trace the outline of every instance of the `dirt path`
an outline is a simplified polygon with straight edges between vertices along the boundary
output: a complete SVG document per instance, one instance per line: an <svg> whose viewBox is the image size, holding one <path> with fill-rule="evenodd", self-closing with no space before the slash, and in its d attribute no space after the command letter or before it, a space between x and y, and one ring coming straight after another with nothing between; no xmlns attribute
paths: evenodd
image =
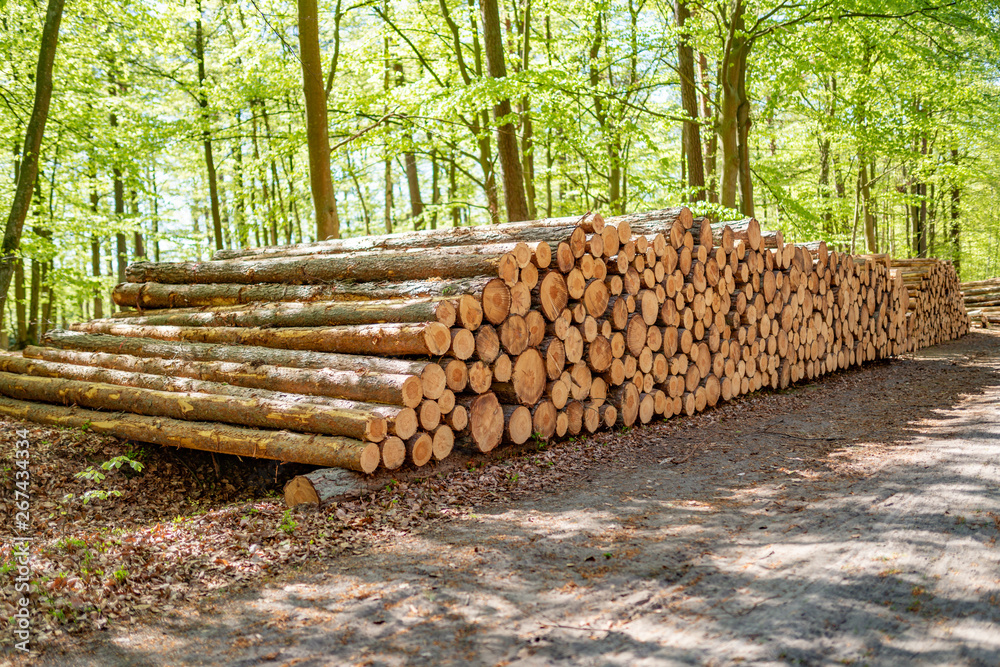
<svg viewBox="0 0 1000 667"><path fill-rule="evenodd" d="M603 463L550 482L519 501L486 503L454 518L416 526L356 551L235 595L230 594L164 618L80 640L44 655L48 664L349 665L458 665L871 664L1000 665L1000 390L1000 336L978 332L910 359L840 375L789 392L745 400L690 420L618 436Z"/></svg>

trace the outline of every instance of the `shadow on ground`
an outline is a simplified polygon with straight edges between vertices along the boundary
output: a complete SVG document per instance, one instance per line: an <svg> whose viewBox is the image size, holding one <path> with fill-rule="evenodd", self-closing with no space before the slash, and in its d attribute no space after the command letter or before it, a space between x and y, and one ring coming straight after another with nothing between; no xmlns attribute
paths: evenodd
<svg viewBox="0 0 1000 667"><path fill-rule="evenodd" d="M492 504L448 522L414 529L345 557L313 563L293 576L206 603L174 616L112 632L46 653L49 664L362 665L535 664L542 665L765 664L1000 665L1000 594L997 541L1000 523L1000 336L977 332L911 358L848 372L782 393L741 400L694 419L674 421L624 436L607 434L604 462L527 499Z"/></svg>

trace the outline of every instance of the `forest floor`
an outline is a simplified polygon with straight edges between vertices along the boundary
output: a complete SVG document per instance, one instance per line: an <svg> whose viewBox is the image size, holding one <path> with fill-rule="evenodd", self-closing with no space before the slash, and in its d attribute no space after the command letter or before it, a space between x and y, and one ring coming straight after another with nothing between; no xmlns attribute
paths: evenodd
<svg viewBox="0 0 1000 667"><path fill-rule="evenodd" d="M781 392L748 397L695 417L538 448L526 448L378 489L361 500L286 512L280 498L264 493L295 470L280 468L272 480L259 480L225 458L157 449L138 452L147 468L128 479L115 472L104 482L124 495L84 504L61 496L89 488L71 473L129 447L88 433L31 428L38 449L33 500L49 517L36 519L40 555L32 562L44 593L35 600L36 663L59 665L451 665L875 664L1000 665L1000 334L976 330L964 338L903 359L838 374ZM17 424L7 422L0 441L12 440ZM4 636L0 655L17 660ZM0 605L14 604L6 582ZM6 467L12 445L0 442Z"/></svg>

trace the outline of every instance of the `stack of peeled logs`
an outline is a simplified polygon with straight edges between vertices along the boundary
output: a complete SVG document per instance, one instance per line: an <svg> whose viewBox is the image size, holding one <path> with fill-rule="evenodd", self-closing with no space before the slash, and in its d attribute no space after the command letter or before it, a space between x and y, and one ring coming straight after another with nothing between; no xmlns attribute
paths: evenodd
<svg viewBox="0 0 1000 667"><path fill-rule="evenodd" d="M1000 324L1000 278L993 278L988 280L964 282L961 286L964 305L971 320L987 328L991 325Z"/></svg>
<svg viewBox="0 0 1000 667"><path fill-rule="evenodd" d="M762 233L756 219L710 224L683 207L606 219L598 214L491 226L424 231L217 253L210 262L134 263L113 295L121 313L47 333L43 345L0 357L0 414L51 424L78 426L132 440L371 472L445 459L455 446L486 453L500 444L552 439L700 411L748 392L774 388L912 349L910 333L929 327L953 336L964 332L959 314L950 310L912 311L904 278L885 257L858 257L828 251L825 244L786 245L780 232ZM915 325L914 316L955 319Z"/></svg>
<svg viewBox="0 0 1000 667"><path fill-rule="evenodd" d="M900 259L892 259L893 268L898 270L903 283L908 288L911 327L908 332L911 351L961 337L969 332L971 321L963 301L962 288L956 270L950 261L944 261L933 258L916 258Z"/></svg>

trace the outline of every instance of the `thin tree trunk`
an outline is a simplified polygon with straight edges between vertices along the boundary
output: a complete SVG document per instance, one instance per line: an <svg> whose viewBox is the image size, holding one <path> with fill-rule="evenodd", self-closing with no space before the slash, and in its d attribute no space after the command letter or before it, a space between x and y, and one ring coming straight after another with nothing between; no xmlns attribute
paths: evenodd
<svg viewBox="0 0 1000 667"><path fill-rule="evenodd" d="M707 58L704 54L699 54L699 73L702 86L704 91L701 96L702 117L706 119L713 119L709 136L705 141L704 151L705 173L708 200L713 203L718 203L719 199L718 186L716 170L716 159L718 144L718 135L714 129L717 125L717 115L711 111L710 101L711 97L710 75Z"/></svg>
<svg viewBox="0 0 1000 667"><path fill-rule="evenodd" d="M691 16L685 0L675 0L675 17L680 34L677 45L678 61L682 106L686 117L692 119L683 123L683 141L687 157L688 186L693 192L693 201L704 201L706 197L705 188L704 165L700 132L698 103L694 69L694 53L689 41L692 36L684 31L685 21Z"/></svg>
<svg viewBox="0 0 1000 667"><path fill-rule="evenodd" d="M137 261L145 259L146 254L142 230L139 221L140 212L139 207L138 194L133 188L130 192L130 202L131 214L136 225L133 242L134 248L134 257Z"/></svg>
<svg viewBox="0 0 1000 667"><path fill-rule="evenodd" d="M721 95L722 99L719 128L723 152L721 188L721 204L728 208L735 208L737 189L740 182L741 165L739 128L739 116L741 104L741 87L742 69L745 65L745 52L748 47L746 42L744 14L745 8L742 0L736 0L730 22L721 66L720 79Z"/></svg>
<svg viewBox="0 0 1000 667"><path fill-rule="evenodd" d="M265 101L260 99L261 115L268 138L268 149L272 182L271 193L272 201L277 200L281 218L282 228L285 238L286 245L291 244L292 230L280 185L280 180L274 155L275 151ZM277 238L277 219L272 216L272 235Z"/></svg>
<svg viewBox="0 0 1000 667"><path fill-rule="evenodd" d="M303 77L303 88L306 106L306 123L310 178L316 218L317 240L339 237L339 220L332 180L328 131L327 98L323 80L321 56L319 42L319 20L316 0L298 0L298 14L300 55Z"/></svg>
<svg viewBox="0 0 1000 667"><path fill-rule="evenodd" d="M961 191L956 177L953 181L950 198L950 214L951 218L950 237L952 248L952 261L957 274L961 277L960 215L960 205ZM952 149L951 156L953 165L957 167L959 158L959 153L958 149Z"/></svg>
<svg viewBox="0 0 1000 667"><path fill-rule="evenodd" d="M197 17L195 23L195 46L197 62L199 87L198 102L201 112L202 136L208 179L211 213L216 251L223 249L224 245L217 187L217 174L213 154L211 134L209 105L206 84L206 74L204 44L204 36L202 22L202 0L196 0Z"/></svg>
<svg viewBox="0 0 1000 667"><path fill-rule="evenodd" d="M20 349L28 344L28 323L24 268L24 259L19 257L15 267L15 302L16 334L16 348Z"/></svg>
<svg viewBox="0 0 1000 667"><path fill-rule="evenodd" d="M116 224L121 225L125 216L124 193L124 187L122 171L116 154L113 169L113 185L114 211ZM115 235L117 276L119 282L124 282L125 271L128 260L126 235L119 230ZM114 97L122 91L111 74L111 93ZM118 121L116 113L112 112L109 117L109 123L113 132L118 126ZM114 144L116 153L118 153L119 145L116 138Z"/></svg>
<svg viewBox="0 0 1000 667"><path fill-rule="evenodd" d="M266 175L263 168L258 140L258 128L256 107L259 101L251 100L251 109L253 156L254 163L258 169L258 178L260 182L261 200L261 206L266 212L269 221L273 224L274 218L274 213L268 190ZM255 229L262 233L264 245L268 245L269 231L267 223L255 225ZM270 238L270 245L277 245L277 238Z"/></svg>
<svg viewBox="0 0 1000 667"><path fill-rule="evenodd" d="M40 151L52 93L52 70L58 42L58 34L63 11L64 0L49 0L41 40L35 76L35 92L31 116L26 130L16 188L5 228L3 243L0 249L0 312L2 312L16 263L24 223L30 208L33 188L38 172Z"/></svg>
<svg viewBox="0 0 1000 667"><path fill-rule="evenodd" d="M429 225L431 229L437 229L438 212L441 202L439 164L437 147L433 146L431 152L431 160L432 182L431 188L432 192L432 211L430 215ZM428 134L428 140L433 144L433 137Z"/></svg>
<svg viewBox="0 0 1000 667"><path fill-rule="evenodd" d="M96 234L91 235L91 271L96 283L93 292L93 318L103 318L103 300L100 284L103 278L101 267L100 237ZM90 165L91 192L90 194L91 212L96 221L99 208L99 195L97 189L96 163L91 158Z"/></svg>
<svg viewBox="0 0 1000 667"><path fill-rule="evenodd" d="M411 218L413 222L414 230L424 229L425 223L423 219L424 205L421 194L416 158L412 148L414 144L412 132L408 127L403 136L407 147L404 153L404 163L411 209ZM396 62L393 66L396 78L396 86L401 86L405 81L402 63Z"/></svg>
<svg viewBox="0 0 1000 667"><path fill-rule="evenodd" d="M240 247L246 247L250 244L246 219L245 190L243 174L243 158L242 139L238 137L233 140L234 169L234 212L237 242ZM238 127L242 124L241 112L237 112L236 117L236 123Z"/></svg>
<svg viewBox="0 0 1000 667"><path fill-rule="evenodd" d="M160 262L159 232L158 203L158 194L156 182L155 165L150 172L150 180L152 196L151 201L152 214L151 227L151 235L154 261Z"/></svg>
<svg viewBox="0 0 1000 667"><path fill-rule="evenodd" d="M519 221L529 219L522 169L514 125L505 119L513 113L509 98L503 97L494 106L493 111L497 131L498 155L500 160L506 208L509 221ZM490 77L498 80L507 77L506 68L497 0L479 0L483 23L483 43Z"/></svg>
<svg viewBox="0 0 1000 667"><path fill-rule="evenodd" d="M523 157L523 170L526 199L529 219L537 219L537 213L534 162L534 136L530 97L526 94L521 98L519 113L521 117L521 153ZM523 19L520 24L521 50L520 71L527 71L530 64L531 0L525 0Z"/></svg>

